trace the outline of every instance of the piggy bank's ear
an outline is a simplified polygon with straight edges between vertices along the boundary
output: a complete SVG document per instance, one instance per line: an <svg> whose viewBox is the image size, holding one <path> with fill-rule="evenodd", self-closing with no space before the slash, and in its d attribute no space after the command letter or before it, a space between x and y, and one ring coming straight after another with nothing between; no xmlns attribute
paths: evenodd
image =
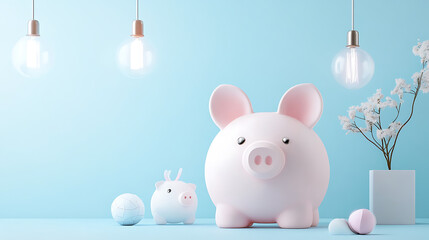
<svg viewBox="0 0 429 240"><path fill-rule="evenodd" d="M307 83L294 86L285 93L280 102L278 109L278 113L292 117L298 120L308 127L313 128L316 124L320 118L322 113L323 107L323 101L320 93L316 87L312 84Z"/></svg>
<svg viewBox="0 0 429 240"><path fill-rule="evenodd" d="M196 185L191 183L188 183L188 184L195 192L196 188Z"/></svg>
<svg viewBox="0 0 429 240"><path fill-rule="evenodd" d="M214 91L211 96L210 101L209 107L211 116L215 124L221 129L225 128L230 122L239 117L253 112L251 104L246 94L240 89L232 85L219 85Z"/></svg>
<svg viewBox="0 0 429 240"><path fill-rule="evenodd" d="M159 189L160 187L164 182L165 181L159 181L155 183L156 189Z"/></svg>

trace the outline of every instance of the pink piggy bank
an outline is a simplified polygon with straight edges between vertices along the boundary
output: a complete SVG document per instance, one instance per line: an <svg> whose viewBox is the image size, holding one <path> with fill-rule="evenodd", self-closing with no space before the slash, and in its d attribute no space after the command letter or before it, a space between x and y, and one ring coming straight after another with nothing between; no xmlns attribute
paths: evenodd
<svg viewBox="0 0 429 240"><path fill-rule="evenodd" d="M311 84L300 84L287 91L281 99L277 112L253 113L251 104L246 94L240 89L231 85L221 85L213 91L210 101L210 113L214 122L221 130L214 139L207 154L205 169L205 178L209 194L216 208L216 225L223 228L238 228L249 227L254 223L276 223L282 228L307 228L318 225L319 217L318 208L324 197L328 186L330 173L328 155L322 142L316 133L312 129L318 121L322 113L323 105L322 97L316 87Z"/></svg>

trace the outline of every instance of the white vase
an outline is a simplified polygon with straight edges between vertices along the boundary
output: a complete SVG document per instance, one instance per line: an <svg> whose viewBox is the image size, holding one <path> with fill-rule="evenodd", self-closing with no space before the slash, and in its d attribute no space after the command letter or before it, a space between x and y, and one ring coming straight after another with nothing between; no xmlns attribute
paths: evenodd
<svg viewBox="0 0 429 240"><path fill-rule="evenodd" d="M377 224L415 224L415 170L370 170L370 209L374 214L376 216Z"/></svg>

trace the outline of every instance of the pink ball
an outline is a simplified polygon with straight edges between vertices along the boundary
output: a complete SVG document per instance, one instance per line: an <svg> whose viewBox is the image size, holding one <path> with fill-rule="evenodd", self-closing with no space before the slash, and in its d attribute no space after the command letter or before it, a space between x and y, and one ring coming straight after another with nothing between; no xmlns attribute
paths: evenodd
<svg viewBox="0 0 429 240"><path fill-rule="evenodd" d="M374 228L376 224L376 219L372 212L366 209L360 209L351 213L349 217L348 222L350 229L354 232L358 234L369 234Z"/></svg>

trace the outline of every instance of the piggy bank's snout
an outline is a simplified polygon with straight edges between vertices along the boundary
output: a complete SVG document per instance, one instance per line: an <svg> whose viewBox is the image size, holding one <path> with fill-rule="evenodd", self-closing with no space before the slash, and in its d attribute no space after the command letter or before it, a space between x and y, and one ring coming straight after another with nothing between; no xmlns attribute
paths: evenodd
<svg viewBox="0 0 429 240"><path fill-rule="evenodd" d="M179 203L184 206L190 206L194 203L195 199L195 195L191 192L184 192L179 195Z"/></svg>
<svg viewBox="0 0 429 240"><path fill-rule="evenodd" d="M283 151L276 145L269 142L263 141L252 143L246 150L245 150L242 161L244 169L250 174L258 178L263 179L268 179L273 178L279 174L283 169L285 165L285 156Z"/></svg>

